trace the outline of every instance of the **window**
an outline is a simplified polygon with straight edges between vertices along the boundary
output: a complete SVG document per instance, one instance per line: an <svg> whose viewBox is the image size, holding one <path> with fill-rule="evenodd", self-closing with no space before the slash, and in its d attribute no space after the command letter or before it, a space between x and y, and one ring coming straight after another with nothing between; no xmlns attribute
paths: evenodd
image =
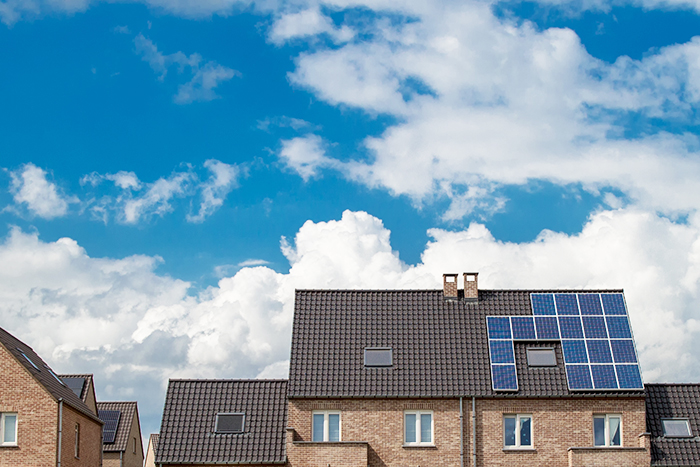
<svg viewBox="0 0 700 467"><path fill-rule="evenodd" d="M134 436L133 441L133 451L132 451L135 455L136 453L136 446L137 440Z"/></svg>
<svg viewBox="0 0 700 467"><path fill-rule="evenodd" d="M0 413L0 446L17 446L17 413Z"/></svg>
<svg viewBox="0 0 700 467"><path fill-rule="evenodd" d="M662 422L664 434L665 437L692 437L691 429L690 428L688 419L663 419Z"/></svg>
<svg viewBox="0 0 700 467"><path fill-rule="evenodd" d="M80 450L80 426L77 422L75 425L75 439L74 454L75 458L79 458Z"/></svg>
<svg viewBox="0 0 700 467"><path fill-rule="evenodd" d="M533 447L532 440L532 415L518 415L504 415L504 447L510 449L515 449L522 448L529 449Z"/></svg>
<svg viewBox="0 0 700 467"><path fill-rule="evenodd" d="M317 442L336 442L341 440L340 412L336 411L314 411L312 417L312 441Z"/></svg>
<svg viewBox="0 0 700 467"><path fill-rule="evenodd" d="M393 357L391 348L364 348L364 363L365 367L391 367L393 363Z"/></svg>
<svg viewBox="0 0 700 467"><path fill-rule="evenodd" d="M244 431L245 413L217 413L216 420L215 433L243 433Z"/></svg>
<svg viewBox="0 0 700 467"><path fill-rule="evenodd" d="M433 411L406 411L404 414L405 438L405 445L427 445L431 446L434 444L433 437Z"/></svg>
<svg viewBox="0 0 700 467"><path fill-rule="evenodd" d="M527 348L527 355L528 365L532 367L544 367L557 366L557 363L554 348Z"/></svg>
<svg viewBox="0 0 700 467"><path fill-rule="evenodd" d="M613 415L608 414L604 415L595 415L593 419L594 431L594 445L600 447L606 447L621 446L621 415Z"/></svg>

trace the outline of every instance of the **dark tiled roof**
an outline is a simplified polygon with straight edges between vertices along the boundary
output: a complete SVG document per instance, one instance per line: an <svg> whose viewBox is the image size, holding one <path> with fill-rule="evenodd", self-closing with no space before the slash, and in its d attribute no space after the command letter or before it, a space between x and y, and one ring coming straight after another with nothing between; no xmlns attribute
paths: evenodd
<svg viewBox="0 0 700 467"><path fill-rule="evenodd" d="M646 402L647 429L651 434L651 445L652 465L663 466L695 466L700 465L700 384L645 384L647 397ZM663 433L662 420L668 418L688 418L693 438L665 438Z"/></svg>
<svg viewBox="0 0 700 467"><path fill-rule="evenodd" d="M553 345L557 350L558 368L530 369L527 365L524 346L517 343L516 354L520 392L501 395L492 391L486 322L486 315L532 315L530 292L567 292L560 290L479 290L479 302L445 299L441 290L297 290L296 295L290 365L289 397L447 397L464 396L501 397L626 396L642 397L643 391L570 392L567 385L560 344ZM392 368L364 368L363 355L364 347L392 347L394 364ZM618 290L588 290L584 292L622 292Z"/></svg>
<svg viewBox="0 0 700 467"><path fill-rule="evenodd" d="M80 396L79 396L83 402L86 402L89 392L88 390L93 383L93 374L60 374L59 377L63 380L73 378L81 378L84 380L82 390Z"/></svg>
<svg viewBox="0 0 700 467"><path fill-rule="evenodd" d="M103 452L114 452L127 451L132 424L134 417L138 417L138 413L137 402L132 402L118 401L116 402L97 402L98 411L109 410L121 412L118 424L114 443L107 443L103 444ZM140 437L140 433L137 435Z"/></svg>
<svg viewBox="0 0 700 467"><path fill-rule="evenodd" d="M285 432L287 412L287 380L170 380L167 392L155 463L185 463L189 464L206 463L285 463ZM239 413L245 413L245 432L241 434L218 434L214 432L216 413Z"/></svg>
<svg viewBox="0 0 700 467"><path fill-rule="evenodd" d="M155 433L150 435L150 437L149 441L153 448L154 455L157 455L158 450L159 438L160 435L157 433Z"/></svg>
<svg viewBox="0 0 700 467"><path fill-rule="evenodd" d="M0 327L0 342L48 392L56 401L63 400L65 404L97 422L102 423L84 402L69 388L54 377L56 373L35 353L33 349ZM34 365L25 359L22 353L28 357Z"/></svg>

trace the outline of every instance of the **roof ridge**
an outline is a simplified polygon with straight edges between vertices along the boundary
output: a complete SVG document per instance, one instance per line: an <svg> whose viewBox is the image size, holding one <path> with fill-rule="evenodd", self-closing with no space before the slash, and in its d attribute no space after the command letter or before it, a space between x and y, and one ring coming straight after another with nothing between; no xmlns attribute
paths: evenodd
<svg viewBox="0 0 700 467"><path fill-rule="evenodd" d="M479 288L480 292L484 291L493 292L528 292L532 293L555 292L580 292L603 293L611 292L618 293L625 291L621 288L558 288L536 289L529 289L525 288L521 289L516 288L508 289L495 289ZM361 292L365 293L370 292L375 292L379 293L386 292L437 292L442 293L444 289L295 289L295 292Z"/></svg>
<svg viewBox="0 0 700 467"><path fill-rule="evenodd" d="M168 382L288 382L288 379L258 379L252 378L244 379L234 378L212 379L185 378L171 378Z"/></svg>

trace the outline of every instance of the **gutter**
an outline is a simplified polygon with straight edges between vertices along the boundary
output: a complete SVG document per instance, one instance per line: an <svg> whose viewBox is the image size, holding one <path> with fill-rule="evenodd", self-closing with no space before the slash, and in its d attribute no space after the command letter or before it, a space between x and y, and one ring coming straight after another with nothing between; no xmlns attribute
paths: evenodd
<svg viewBox="0 0 700 467"><path fill-rule="evenodd" d="M62 433L63 399L59 397L58 403L59 401L58 425L57 460L57 467L61 467L61 463L62 441Z"/></svg>
<svg viewBox="0 0 700 467"><path fill-rule="evenodd" d="M473 395L472 400L472 447L473 467L476 467L477 458L476 443L476 407L475 398Z"/></svg>
<svg viewBox="0 0 700 467"><path fill-rule="evenodd" d="M464 467L464 452L463 439L464 435L463 418L464 420L463 413L463 398L464 397L460 396L459 404L460 410L460 416L459 414L460 422L460 467Z"/></svg>

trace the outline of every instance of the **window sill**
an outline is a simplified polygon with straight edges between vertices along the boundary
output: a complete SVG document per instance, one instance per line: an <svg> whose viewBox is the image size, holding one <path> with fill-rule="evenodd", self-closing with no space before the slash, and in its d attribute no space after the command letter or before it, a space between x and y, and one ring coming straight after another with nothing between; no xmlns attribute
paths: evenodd
<svg viewBox="0 0 700 467"><path fill-rule="evenodd" d="M418 448L429 449L437 449L437 447L433 444L405 444L401 446L403 447L402 448L414 449Z"/></svg>
<svg viewBox="0 0 700 467"><path fill-rule="evenodd" d="M505 447L504 449L503 447L503 452L519 452L536 453L537 451L535 448L531 447Z"/></svg>
<svg viewBox="0 0 700 467"><path fill-rule="evenodd" d="M0 444L0 449L4 449L2 448L9 449L19 449L19 446L16 444Z"/></svg>

